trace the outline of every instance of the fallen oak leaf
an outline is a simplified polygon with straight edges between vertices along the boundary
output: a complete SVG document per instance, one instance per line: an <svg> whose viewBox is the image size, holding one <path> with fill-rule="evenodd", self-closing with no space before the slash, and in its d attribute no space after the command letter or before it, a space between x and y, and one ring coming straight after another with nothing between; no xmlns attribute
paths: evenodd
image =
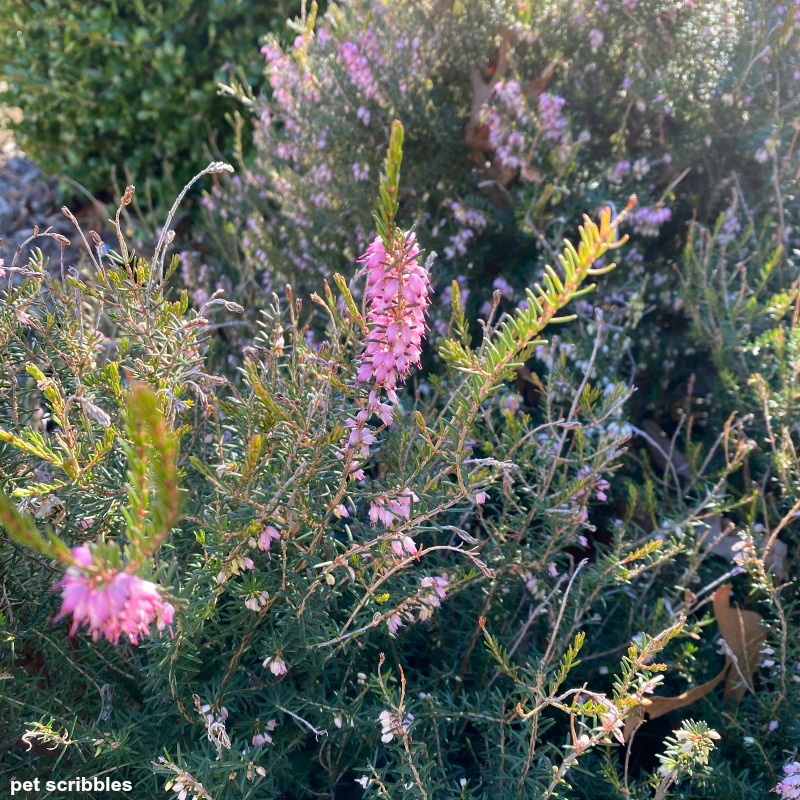
<svg viewBox="0 0 800 800"><path fill-rule="evenodd" d="M726 656L731 667L725 686L724 700L732 697L738 704L748 688L753 690L752 677L758 667L761 645L766 638L767 632L763 625L763 617L756 612L729 605L732 584L728 583L719 587L712 597L713 607L721 635L731 653Z"/></svg>
<svg viewBox="0 0 800 800"><path fill-rule="evenodd" d="M707 695L725 679L724 701L732 697L736 703L740 702L747 688L753 690L752 677L757 668L761 646L767 635L762 616L756 612L730 605L731 583L719 587L712 596L712 603L721 636L727 646L726 663L718 675L705 683L674 697L653 696L644 703L634 707L625 719L623 731L624 741L628 741L645 719L652 720L670 712L687 706Z"/></svg>
<svg viewBox="0 0 800 800"><path fill-rule="evenodd" d="M479 154L492 151L488 141L488 128L480 120L481 112L485 103L489 100L498 81L502 80L507 67L507 56L510 42L507 34L503 36L498 52L496 64L492 70L489 80L485 80L482 71L476 68L471 72L471 80L473 91L473 98L468 121L465 132L465 141L478 165L482 166L485 159Z"/></svg>
<svg viewBox="0 0 800 800"><path fill-rule="evenodd" d="M650 721L670 712L690 705L708 694L721 683L731 666L727 664L718 675L705 683L684 692L679 695L672 697L653 696L647 700L646 704L637 706L630 715L625 718L623 732L623 739L627 742L636 729L645 719L645 714Z"/></svg>

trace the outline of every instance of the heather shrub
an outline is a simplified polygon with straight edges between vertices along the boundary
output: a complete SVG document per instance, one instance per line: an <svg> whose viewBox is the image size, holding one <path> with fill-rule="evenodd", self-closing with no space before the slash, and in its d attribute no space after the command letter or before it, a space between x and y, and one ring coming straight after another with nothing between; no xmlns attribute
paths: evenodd
<svg viewBox="0 0 800 800"><path fill-rule="evenodd" d="M795 9L633 2L610 6L349 2L317 19L312 6L288 52L266 42L271 103L245 97L260 109L256 159L205 198L221 240L240 235L243 258L222 277L189 251L171 256L173 207L152 258L134 256L119 224L135 196L129 188L118 211L113 252L88 233L86 266L72 271L18 254L6 260L0 319L0 554L3 580L2 727L11 732L1 760L4 781L106 775L131 782L130 796L251 797L755 798L797 795L800 671L796 585L800 472L796 423L800 361L796 202L798 167L792 43ZM219 181L230 168L214 163L203 174Z"/></svg>
<svg viewBox="0 0 800 800"><path fill-rule="evenodd" d="M297 28L295 43L285 48L269 35L263 48L270 97L257 98L256 155L220 205L223 222L235 216L245 256L238 285L244 291L288 278L295 286L346 267L367 240L371 217L362 197L375 187L389 120L400 117L408 129L407 151L411 162L401 200L405 213L440 255L436 281L442 289L457 277L464 290L499 288L508 302L522 300L540 257L550 258L584 211L610 202L619 209L633 191L641 201L631 220L637 239L626 276L640 288L652 263L664 264L680 252L684 223L697 213L708 223L730 204L733 171L743 189L759 195L771 179L762 165L771 159L779 142L791 139L791 108L796 96L796 10L764 3L557 2L434 3L421 0L400 5L361 0L333 6L318 20L312 12ZM659 302L667 287L649 285L645 302ZM609 285L627 300L634 291L613 281Z"/></svg>
<svg viewBox="0 0 800 800"><path fill-rule="evenodd" d="M328 321L322 341L310 335L308 305L290 293L264 313L260 334L243 350L239 385L204 370L213 309L243 310L218 296L192 311L185 294L169 300L169 282L179 260L167 260L169 222L152 259L134 258L118 228L118 250L92 252L86 271L57 276L36 258L10 265L3 305L2 554L9 650L4 652L3 726L12 733L3 770L6 780L63 780L104 773L131 782L134 797L170 790L181 796L224 798L266 793L300 797L331 791L350 796L558 796L578 766L602 751L611 792L625 776L623 724L657 687L665 667L652 660L684 630L687 619L661 610L651 635L614 634L615 682L580 667L579 651L603 637L602 611L628 597L623 588L644 585L680 550L678 540L655 540L628 519L616 521L614 537L589 557L590 508L603 501L626 434L619 425L627 388L599 391L587 372L576 377L558 357L542 384L552 401L533 413L516 412L501 387L568 303L614 265L595 266L604 253L621 245L609 209L596 224L586 217L577 246L567 245L558 271L549 268L525 306L488 326L481 344L474 345L456 292L452 309L454 335L439 344L447 370L411 395L402 388L420 358L429 301L428 269L414 235L396 228L401 132L395 124L376 218L378 231L352 284L340 276L309 300ZM663 746L661 772L640 775L634 786L654 781L662 795L692 772L701 777L718 733L689 721ZM366 279L361 310L352 290ZM130 188L117 215L133 200Z"/></svg>
<svg viewBox="0 0 800 800"><path fill-rule="evenodd" d="M207 162L209 147L229 151L233 133L224 116L232 110L230 102L217 96L217 82L231 79L231 68L240 63L251 81L259 80L248 55L263 30L279 30L286 16L300 8L291 2L250 2L246 0L191 0L120 3L109 0L88 4L72 0L17 2L0 3L0 74L7 85L1 102L22 108L24 118L13 128L20 145L46 170L74 179L91 192L107 196L115 181L120 186L131 180L152 186L155 202L168 206L175 192Z"/></svg>

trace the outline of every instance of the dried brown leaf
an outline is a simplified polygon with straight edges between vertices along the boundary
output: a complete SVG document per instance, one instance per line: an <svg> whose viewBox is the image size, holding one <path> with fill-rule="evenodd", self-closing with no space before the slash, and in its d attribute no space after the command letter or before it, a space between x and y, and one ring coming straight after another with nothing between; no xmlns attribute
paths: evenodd
<svg viewBox="0 0 800 800"><path fill-rule="evenodd" d="M731 606L729 601L732 588L731 584L727 583L717 589L713 596L713 607L721 634L732 654L733 661L726 683L724 697L726 701L730 696L738 703L742 698L747 688L753 689L752 677L758 667L760 650L767 633L763 625L763 616L753 611L740 609L737 605Z"/></svg>
<svg viewBox="0 0 800 800"><path fill-rule="evenodd" d="M766 630L763 625L763 617L755 611L744 610L730 604L731 584L727 583L719 587L712 597L713 607L721 635L733 656L727 655L725 665L719 674L707 682L674 697L651 697L646 705L637 706L625 720L623 734L627 742L645 718L652 720L670 712L687 706L707 695L725 679L724 700L731 698L737 703L741 700L747 688L753 689L752 677L758 665L761 646L766 637Z"/></svg>
<svg viewBox="0 0 800 800"><path fill-rule="evenodd" d="M650 721L670 712L690 705L708 694L722 681L729 669L727 664L720 673L712 679L703 684L693 688L673 697L665 697L655 696L650 699L647 705L637 707L633 713L625 719L623 733L626 742L646 716Z"/></svg>

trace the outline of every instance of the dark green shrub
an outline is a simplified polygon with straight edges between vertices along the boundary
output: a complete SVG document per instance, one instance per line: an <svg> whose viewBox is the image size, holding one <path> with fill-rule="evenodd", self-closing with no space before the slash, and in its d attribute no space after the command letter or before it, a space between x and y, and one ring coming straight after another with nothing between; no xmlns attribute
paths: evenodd
<svg viewBox="0 0 800 800"><path fill-rule="evenodd" d="M0 0L0 75L8 84L1 101L22 108L25 117L14 131L24 149L45 169L74 178L94 193L111 187L112 177L144 184L145 176L171 194L175 184L182 184L205 164L209 140L225 151L233 133L224 118L229 103L217 94L217 83L226 78L235 62L255 64L259 38L265 30L276 30L299 5L291 0L122 0L98 0L88 4L79 0ZM251 69L250 79L258 79L258 72Z"/></svg>

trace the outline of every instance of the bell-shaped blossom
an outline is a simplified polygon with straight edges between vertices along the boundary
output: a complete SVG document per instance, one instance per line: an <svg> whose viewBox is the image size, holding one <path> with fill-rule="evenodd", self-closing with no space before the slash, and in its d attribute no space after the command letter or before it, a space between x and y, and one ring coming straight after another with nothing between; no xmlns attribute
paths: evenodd
<svg viewBox="0 0 800 800"><path fill-rule="evenodd" d="M163 600L158 588L155 584L123 571L105 572L100 575L86 575L78 566L71 566L57 586L62 591L62 605L55 622L71 614L74 620L69 635L74 635L80 625L84 625L95 642L102 637L117 645L121 636L127 636L131 643L135 644L148 635L154 622L160 632L173 623L174 607ZM74 559L88 569L94 566L92 555L86 544L72 549Z"/></svg>
<svg viewBox="0 0 800 800"><path fill-rule="evenodd" d="M255 747L274 743L271 734L277 726L277 722L273 719L268 721L265 725L265 730L253 736L252 741L252 745Z"/></svg>
<svg viewBox="0 0 800 800"><path fill-rule="evenodd" d="M388 744L394 737L408 731L414 719L413 715L408 712L402 720L399 714L384 710L379 715L378 720L381 725L381 741Z"/></svg>
<svg viewBox="0 0 800 800"><path fill-rule="evenodd" d="M275 656L268 657L263 661L262 666L265 668L269 668L271 673L276 676L281 676L286 674L288 670L287 666L280 654L275 653Z"/></svg>
<svg viewBox="0 0 800 800"><path fill-rule="evenodd" d="M391 615L387 621L387 626L389 631L392 636L394 636L399 628L404 624L401 617L399 613L395 613Z"/></svg>
<svg viewBox="0 0 800 800"><path fill-rule="evenodd" d="M258 538L258 545L259 549L269 552L272 541L276 541L280 540L281 536L278 530L273 526L269 525L263 527Z"/></svg>
<svg viewBox="0 0 800 800"><path fill-rule="evenodd" d="M441 606L441 601L445 599L449 581L447 578L440 576L424 577L419 584L421 589L419 598L420 604L418 612L418 618L420 622L426 621L432 617L434 610Z"/></svg>
<svg viewBox="0 0 800 800"><path fill-rule="evenodd" d="M396 386L408 376L412 367L420 365L421 345L427 329L425 319L429 303L430 282L428 273L419 262L420 251L413 233L405 233L393 252L388 252L379 236L374 240L360 260L366 265L368 310L367 319L370 328L358 375L358 381L373 381L376 388L385 388L392 403L396 401Z"/></svg>
<svg viewBox="0 0 800 800"><path fill-rule="evenodd" d="M398 557L403 558L406 554L411 555L416 555L418 551L417 545L411 537L407 535L402 535L391 541L391 548Z"/></svg>
<svg viewBox="0 0 800 800"><path fill-rule="evenodd" d="M370 504L369 513L370 521L375 525L379 520L389 529L397 518L409 521L411 514L411 501L418 502L419 498L413 490L406 488L394 496L380 495L374 498Z"/></svg>

